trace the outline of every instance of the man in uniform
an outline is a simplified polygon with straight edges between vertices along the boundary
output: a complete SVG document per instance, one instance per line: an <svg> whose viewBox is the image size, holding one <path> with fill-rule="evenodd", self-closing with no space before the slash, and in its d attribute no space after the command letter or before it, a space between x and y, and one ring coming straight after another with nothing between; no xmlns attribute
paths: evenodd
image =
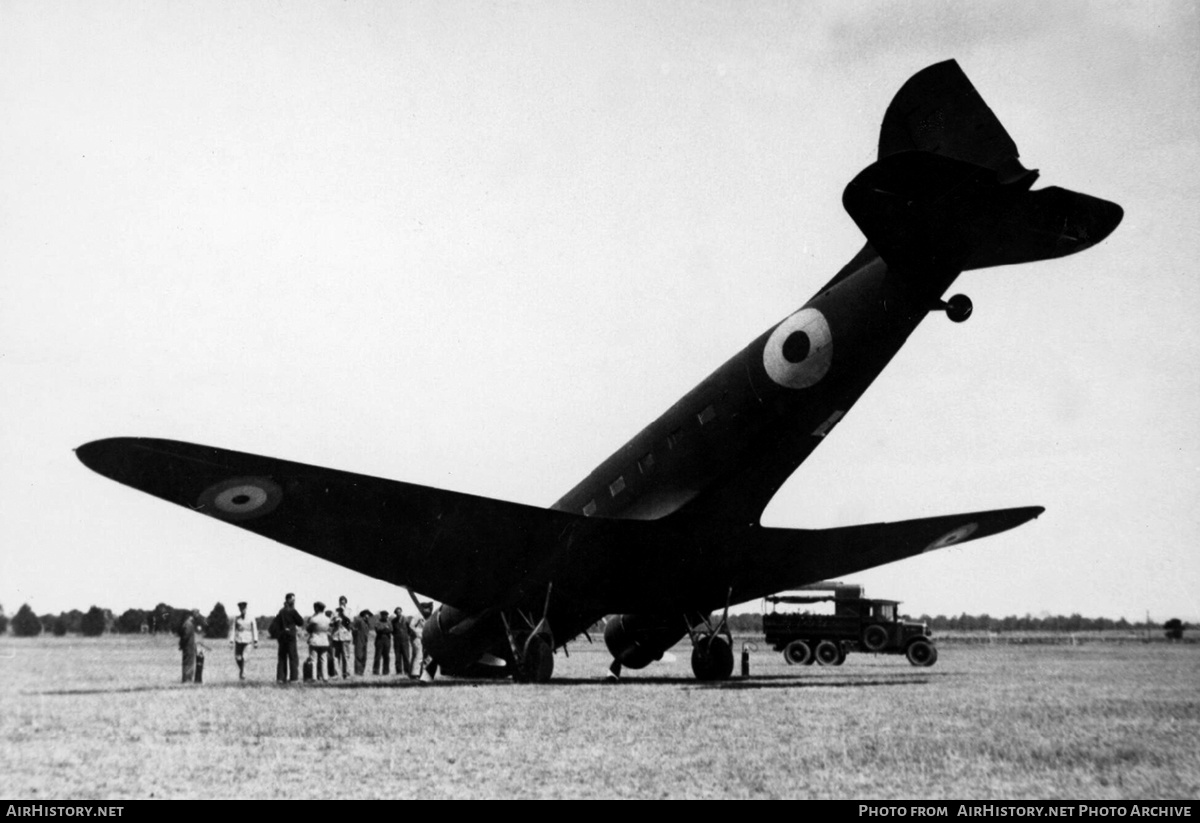
<svg viewBox="0 0 1200 823"><path fill-rule="evenodd" d="M258 643L258 633L255 621L247 616L247 602L238 602L239 614L232 622L230 628L229 643L234 646L235 659L239 672L239 680L245 680L244 669L245 664L244 653L248 645L252 644L255 649Z"/></svg>
<svg viewBox="0 0 1200 823"><path fill-rule="evenodd" d="M297 630L304 626L304 619L295 608L295 595L289 592L285 597L284 607L279 611L272 625L271 636L278 640L277 678L278 682L296 682L299 678L299 662L297 644Z"/></svg>

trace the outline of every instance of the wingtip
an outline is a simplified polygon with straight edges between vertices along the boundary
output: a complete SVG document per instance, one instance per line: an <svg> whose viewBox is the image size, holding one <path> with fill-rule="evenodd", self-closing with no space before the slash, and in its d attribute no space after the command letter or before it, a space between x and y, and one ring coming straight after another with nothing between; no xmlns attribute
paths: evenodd
<svg viewBox="0 0 1200 823"><path fill-rule="evenodd" d="M111 468L115 459L126 451L129 446L137 442L141 438L121 437L114 437L96 440L85 443L75 448L74 453L81 463L90 469L106 476L111 476Z"/></svg>

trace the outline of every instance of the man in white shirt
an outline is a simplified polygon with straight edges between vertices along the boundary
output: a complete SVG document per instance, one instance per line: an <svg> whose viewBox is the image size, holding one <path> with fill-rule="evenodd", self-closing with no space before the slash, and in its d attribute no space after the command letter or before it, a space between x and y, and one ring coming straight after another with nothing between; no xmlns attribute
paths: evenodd
<svg viewBox="0 0 1200 823"><path fill-rule="evenodd" d="M257 649L258 641L258 631L255 621L247 616L247 602L238 602L239 615L231 622L229 640L230 644L234 646L235 659L239 672L239 680L245 680L244 669L245 663L244 652L248 645L252 645Z"/></svg>
<svg viewBox="0 0 1200 823"><path fill-rule="evenodd" d="M330 618L325 612L325 604L319 601L314 604L314 613L307 621L306 629L308 633L309 659L313 666L313 676L318 680L324 680L330 647Z"/></svg>

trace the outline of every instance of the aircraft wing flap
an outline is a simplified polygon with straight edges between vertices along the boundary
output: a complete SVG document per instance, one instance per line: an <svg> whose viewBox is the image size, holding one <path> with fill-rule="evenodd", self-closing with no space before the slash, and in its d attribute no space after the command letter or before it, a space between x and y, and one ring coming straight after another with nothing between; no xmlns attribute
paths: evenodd
<svg viewBox="0 0 1200 823"><path fill-rule="evenodd" d="M143 438L115 438L91 442L77 449L78 459L96 472L131 487L376 578L415 589L435 599L462 608L483 609L515 600L528 587L543 582L556 545L578 517L535 507L189 443Z"/></svg>

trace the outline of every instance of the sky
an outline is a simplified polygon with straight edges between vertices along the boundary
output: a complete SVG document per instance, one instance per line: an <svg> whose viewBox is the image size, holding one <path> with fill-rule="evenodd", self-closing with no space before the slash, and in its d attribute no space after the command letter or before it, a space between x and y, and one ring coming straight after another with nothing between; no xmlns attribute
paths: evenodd
<svg viewBox="0 0 1200 823"><path fill-rule="evenodd" d="M1009 533L846 577L918 614L1066 614L1200 622L1199 330L1200 16L1195 2L760 2L107 3L3 0L0 20L0 603L11 616L26 601L39 613L100 607L200 606L248 600L253 614L274 612L284 593L375 609L409 604L404 591L142 494L86 470L72 449L105 436L144 436L189 441L546 507L749 341L799 307L862 246L861 234L840 206L843 186L874 159L880 122L891 97L911 74L932 63L955 57L1042 180L1122 204L1125 221L1104 244L1063 260L965 273L951 290L971 296L976 312L961 326L933 314L833 433L782 489L763 516L767 526L818 528L1028 505L1046 506L1043 517Z"/></svg>

